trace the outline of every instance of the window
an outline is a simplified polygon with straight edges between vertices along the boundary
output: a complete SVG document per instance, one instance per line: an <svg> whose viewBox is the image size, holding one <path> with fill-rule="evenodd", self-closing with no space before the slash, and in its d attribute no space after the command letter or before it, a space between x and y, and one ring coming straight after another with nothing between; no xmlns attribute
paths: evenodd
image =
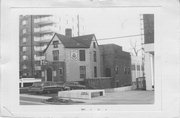
<svg viewBox="0 0 180 118"><path fill-rule="evenodd" d="M29 58L25 55L23 55L23 60L27 60Z"/></svg>
<svg viewBox="0 0 180 118"><path fill-rule="evenodd" d="M85 79L86 77L86 66L80 66L80 78L81 78Z"/></svg>
<svg viewBox="0 0 180 118"><path fill-rule="evenodd" d="M141 70L144 71L144 67L145 66L141 65Z"/></svg>
<svg viewBox="0 0 180 118"><path fill-rule="evenodd" d="M97 67L95 65L94 70L94 77L97 77Z"/></svg>
<svg viewBox="0 0 180 118"><path fill-rule="evenodd" d="M23 76L27 76L27 73L23 73Z"/></svg>
<svg viewBox="0 0 180 118"><path fill-rule="evenodd" d="M53 41L54 48L58 48L59 41Z"/></svg>
<svg viewBox="0 0 180 118"><path fill-rule="evenodd" d="M25 52L27 49L27 47L22 47L22 51Z"/></svg>
<svg viewBox="0 0 180 118"><path fill-rule="evenodd" d="M27 23L26 19L25 21L24 19L22 22L22 25L26 25Z"/></svg>
<svg viewBox="0 0 180 118"><path fill-rule="evenodd" d="M96 44L97 43L93 42L93 47L96 48Z"/></svg>
<svg viewBox="0 0 180 118"><path fill-rule="evenodd" d="M23 29L23 34L27 33L26 32L26 29Z"/></svg>
<svg viewBox="0 0 180 118"><path fill-rule="evenodd" d="M134 63L131 67L132 70L135 70L135 66Z"/></svg>
<svg viewBox="0 0 180 118"><path fill-rule="evenodd" d="M27 41L25 37L22 39L23 44L24 43Z"/></svg>
<svg viewBox="0 0 180 118"><path fill-rule="evenodd" d="M63 75L63 68L59 68L58 70L60 75Z"/></svg>
<svg viewBox="0 0 180 118"><path fill-rule="evenodd" d="M96 62L96 51L93 52L94 62Z"/></svg>
<svg viewBox="0 0 180 118"><path fill-rule="evenodd" d="M125 66L124 68L124 74L128 73L127 72L127 68Z"/></svg>
<svg viewBox="0 0 180 118"><path fill-rule="evenodd" d="M118 74L119 68L117 65L115 68L115 73Z"/></svg>
<svg viewBox="0 0 180 118"><path fill-rule="evenodd" d="M105 71L105 77L111 77L111 69L110 68L106 68Z"/></svg>
<svg viewBox="0 0 180 118"><path fill-rule="evenodd" d="M80 61L85 61L85 50L79 50L79 57Z"/></svg>
<svg viewBox="0 0 180 118"><path fill-rule="evenodd" d="M24 69L27 69L27 66L25 65L24 64L22 68Z"/></svg>
<svg viewBox="0 0 180 118"><path fill-rule="evenodd" d="M55 60L59 60L59 50L53 50L53 58L54 62Z"/></svg>

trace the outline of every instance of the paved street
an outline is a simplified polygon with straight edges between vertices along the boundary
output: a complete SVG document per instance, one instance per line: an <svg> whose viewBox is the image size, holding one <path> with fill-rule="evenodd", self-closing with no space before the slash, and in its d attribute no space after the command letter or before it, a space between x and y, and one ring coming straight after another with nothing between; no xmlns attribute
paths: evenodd
<svg viewBox="0 0 180 118"><path fill-rule="evenodd" d="M120 92L116 92L106 93L106 95L104 96L96 97L90 100L75 99L71 99L77 101L81 101L85 102L80 104L150 104L154 103L154 91L122 91ZM41 102L43 101L41 100L51 98L53 96L57 96L57 94L45 94L39 95L25 94L21 94L20 97L20 104L23 105L45 105L47 104Z"/></svg>
<svg viewBox="0 0 180 118"><path fill-rule="evenodd" d="M21 94L20 97L20 104L23 105L41 105L45 104L41 102L43 101L41 100L50 98L52 97L45 96L35 95L25 94Z"/></svg>

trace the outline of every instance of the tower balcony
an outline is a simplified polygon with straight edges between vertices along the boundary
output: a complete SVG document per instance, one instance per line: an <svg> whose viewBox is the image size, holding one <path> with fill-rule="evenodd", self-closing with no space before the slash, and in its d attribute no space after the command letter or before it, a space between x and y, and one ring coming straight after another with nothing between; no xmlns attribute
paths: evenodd
<svg viewBox="0 0 180 118"><path fill-rule="evenodd" d="M37 66L37 64L34 68L36 69L34 70L41 70L41 66Z"/></svg>
<svg viewBox="0 0 180 118"><path fill-rule="evenodd" d="M40 56L34 55L34 60L36 61L40 61L45 60L45 56Z"/></svg>
<svg viewBox="0 0 180 118"><path fill-rule="evenodd" d="M34 46L34 51L38 52L39 51L44 51L46 49L47 45L42 45L44 46Z"/></svg>
<svg viewBox="0 0 180 118"><path fill-rule="evenodd" d="M54 23L53 21L53 17L51 16L47 17L39 17L34 19L34 23L40 26L50 25Z"/></svg>
<svg viewBox="0 0 180 118"><path fill-rule="evenodd" d="M34 41L37 42L48 42L52 39L52 35L44 35L40 37L36 36L34 36Z"/></svg>
<svg viewBox="0 0 180 118"><path fill-rule="evenodd" d="M44 29L40 28L35 28L34 30L34 34L48 34L53 33L53 32L52 28L48 28Z"/></svg>

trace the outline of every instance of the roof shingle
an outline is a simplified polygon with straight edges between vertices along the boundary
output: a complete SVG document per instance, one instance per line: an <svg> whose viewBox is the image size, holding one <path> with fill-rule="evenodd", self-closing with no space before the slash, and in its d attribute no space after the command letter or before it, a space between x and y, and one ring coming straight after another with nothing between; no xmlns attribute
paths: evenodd
<svg viewBox="0 0 180 118"><path fill-rule="evenodd" d="M57 36L64 46L66 48L90 48L90 47L93 37L96 35L92 34L86 35L74 37L70 37L70 38L66 36L56 33L55 33L53 37L49 43L47 47L44 51L45 52L49 46L53 39L55 35Z"/></svg>

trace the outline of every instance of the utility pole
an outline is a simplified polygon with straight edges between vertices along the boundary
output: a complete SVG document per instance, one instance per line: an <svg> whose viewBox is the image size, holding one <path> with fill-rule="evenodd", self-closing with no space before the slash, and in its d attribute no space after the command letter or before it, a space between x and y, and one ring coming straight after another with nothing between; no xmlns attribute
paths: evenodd
<svg viewBox="0 0 180 118"><path fill-rule="evenodd" d="M80 34L80 30L79 17L79 13L77 16L77 23L78 33L78 37Z"/></svg>
<svg viewBox="0 0 180 118"><path fill-rule="evenodd" d="M144 34L143 36L144 32L144 28L143 24L144 24L143 14L140 14L140 29L141 33L140 31L141 35L141 41L142 55L142 65L141 70L143 66L142 75L143 73L143 77L145 77L144 66L145 61L144 63L145 60L145 57L144 52L145 54L144 49Z"/></svg>

